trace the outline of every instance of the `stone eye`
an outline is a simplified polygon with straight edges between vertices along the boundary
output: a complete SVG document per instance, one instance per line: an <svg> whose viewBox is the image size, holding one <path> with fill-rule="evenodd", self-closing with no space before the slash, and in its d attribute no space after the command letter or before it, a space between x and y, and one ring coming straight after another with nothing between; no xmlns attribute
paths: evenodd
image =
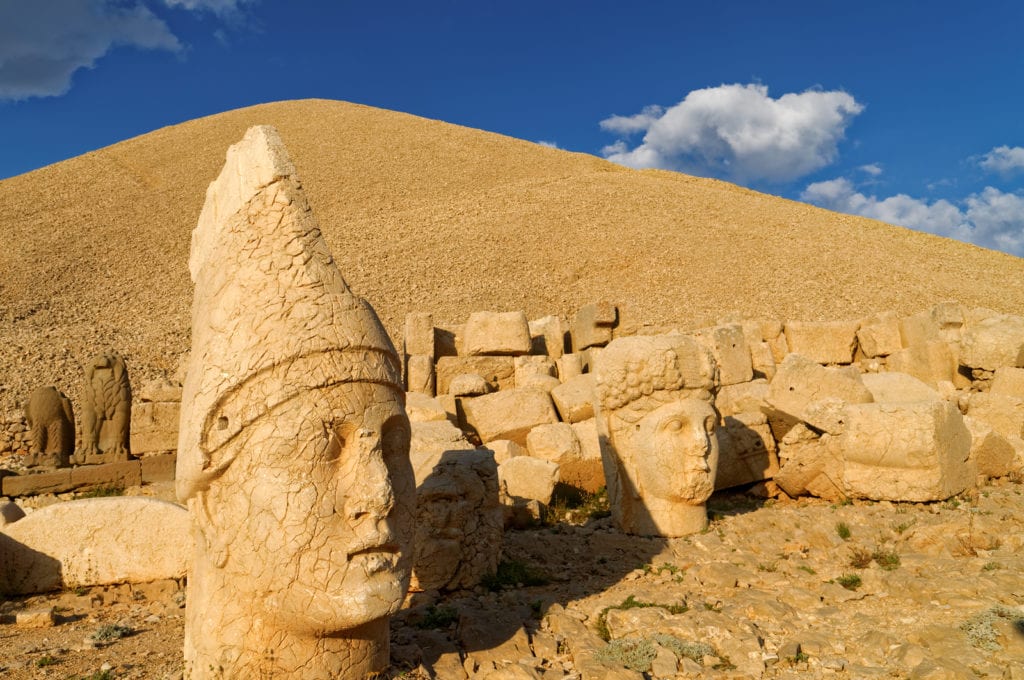
<svg viewBox="0 0 1024 680"><path fill-rule="evenodd" d="M708 434L713 433L715 428L716 423L716 419L712 416L708 416L705 421L705 429Z"/></svg>
<svg viewBox="0 0 1024 680"><path fill-rule="evenodd" d="M683 424L679 419L673 419L666 424L665 429L674 432L678 432L682 430Z"/></svg>

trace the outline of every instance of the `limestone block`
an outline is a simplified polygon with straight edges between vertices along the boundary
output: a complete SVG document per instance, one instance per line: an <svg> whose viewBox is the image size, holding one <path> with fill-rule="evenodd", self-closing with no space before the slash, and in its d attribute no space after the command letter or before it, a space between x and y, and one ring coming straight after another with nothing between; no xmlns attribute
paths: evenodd
<svg viewBox="0 0 1024 680"><path fill-rule="evenodd" d="M785 493L792 497L811 495L833 501L844 499L845 495L841 488L842 461L831 445L832 436L828 435L819 437L802 425L797 425L779 444L780 469L773 479Z"/></svg>
<svg viewBox="0 0 1024 680"><path fill-rule="evenodd" d="M1010 315L999 315L968 325L961 335L960 364L971 368L994 371L1002 367L1024 367L1024 317Z"/></svg>
<svg viewBox="0 0 1024 680"><path fill-rule="evenodd" d="M596 419L592 418L571 425L580 444L580 459L578 464L570 466L563 474L572 480L572 484L590 493L594 493L606 486L600 443Z"/></svg>
<svg viewBox="0 0 1024 680"><path fill-rule="evenodd" d="M484 443L498 439L510 439L525 446L528 432L538 425L557 422L558 420L550 395L540 390L527 388L523 389L504 390L487 395L463 400L463 406L467 422L477 433Z"/></svg>
<svg viewBox="0 0 1024 680"><path fill-rule="evenodd" d="M483 577L495 571L500 557L503 532L504 512L500 502L497 464L488 450L460 452L446 452L417 490L416 525L413 554L413 573L411 586L413 590L450 590L475 587Z"/></svg>
<svg viewBox="0 0 1024 680"><path fill-rule="evenodd" d="M1011 472L1016 452L1014 447L1007 438L997 432L986 423L971 417L965 417L964 421L972 435L972 441L969 459L974 465L978 474L993 478L1005 476Z"/></svg>
<svg viewBox="0 0 1024 680"><path fill-rule="evenodd" d="M565 352L568 335L567 325L561 317L550 315L539 319L529 321L529 328L531 339L531 354L548 356L554 359L561 357Z"/></svg>
<svg viewBox="0 0 1024 680"><path fill-rule="evenodd" d="M966 415L987 424L1004 437L1014 436L1019 437L1024 436L1024 399L991 392L987 393L972 393L968 396Z"/></svg>
<svg viewBox="0 0 1024 680"><path fill-rule="evenodd" d="M1024 368L1006 366L996 369L994 377L989 391L993 394L999 394L1024 399Z"/></svg>
<svg viewBox="0 0 1024 680"><path fill-rule="evenodd" d="M511 458L527 454L526 448L515 442L508 440L496 440L488 442L486 448L493 452L494 459L499 465Z"/></svg>
<svg viewBox="0 0 1024 680"><path fill-rule="evenodd" d="M868 318L862 321L856 335L860 349L866 356L871 358L889 355L903 348L899 318L894 312L885 312Z"/></svg>
<svg viewBox="0 0 1024 680"><path fill-rule="evenodd" d="M934 306L930 312L932 319L938 328L941 338L948 343L958 344L960 340L966 319L965 309L958 302L952 301L945 301Z"/></svg>
<svg viewBox="0 0 1024 680"><path fill-rule="evenodd" d="M803 356L819 364L852 364L859 321L807 322L789 321L783 326L789 351Z"/></svg>
<svg viewBox="0 0 1024 680"><path fill-rule="evenodd" d="M818 427L809 417L813 417L809 408L814 402L826 399L832 399L851 404L870 403L874 399L864 384L859 373L853 368L827 368L798 354L790 354L779 366L775 377L770 384L765 400L770 409L795 420L807 422L813 426Z"/></svg>
<svg viewBox="0 0 1024 680"><path fill-rule="evenodd" d="M764 341L768 343L774 359L777 364L781 363L790 352L789 345L782 324L778 325L779 333L764 335ZM761 332L765 333L767 329L763 327Z"/></svg>
<svg viewBox="0 0 1024 680"><path fill-rule="evenodd" d="M590 347L603 346L612 340L613 329L618 319L617 307L606 301L584 305L578 310L571 326L572 347L574 352L579 352Z"/></svg>
<svg viewBox="0 0 1024 680"><path fill-rule="evenodd" d="M947 343L943 341L933 341L916 344L891 354L887 359L887 367L889 371L905 373L915 377L933 387L937 387L940 382L952 382L956 379L957 369L956 359Z"/></svg>
<svg viewBox="0 0 1024 680"><path fill-rule="evenodd" d="M517 382L517 388L529 388L541 390L549 394L561 384L558 378L552 376L536 375L528 375L521 380L521 382Z"/></svg>
<svg viewBox="0 0 1024 680"><path fill-rule="evenodd" d="M427 356L433 360L435 353L434 337L435 333L432 313L413 312L406 315L404 334L404 354L408 356Z"/></svg>
<svg viewBox="0 0 1024 680"><path fill-rule="evenodd" d="M777 365L770 344L766 342L752 342L749 346L753 374L755 378L765 378L770 380L774 377Z"/></svg>
<svg viewBox="0 0 1024 680"><path fill-rule="evenodd" d="M461 374L475 374L483 376L491 386L493 390L502 390L514 387L514 362L512 356L483 356L461 357L442 356L436 362L436 387L438 395L447 394L452 379Z"/></svg>
<svg viewBox="0 0 1024 680"><path fill-rule="evenodd" d="M140 467L141 480L143 484L148 484L156 482L167 482L174 481L177 455L175 451L174 453L158 454L146 456L139 461Z"/></svg>
<svg viewBox="0 0 1024 680"><path fill-rule="evenodd" d="M600 346L588 348L579 352L583 373L589 373L593 372L596 360L605 347Z"/></svg>
<svg viewBox="0 0 1024 680"><path fill-rule="evenodd" d="M751 381L753 377L753 371L749 347L741 325L734 323L701 330L694 333L694 337L705 347L710 350L718 365L719 373L719 381L721 385L729 385Z"/></svg>
<svg viewBox="0 0 1024 680"><path fill-rule="evenodd" d="M97 465L78 466L71 470L71 488L86 490L84 489L107 487L124 488L134 486L140 486L142 482L141 469L141 463L135 460Z"/></svg>
<svg viewBox="0 0 1024 680"><path fill-rule="evenodd" d="M724 418L724 423L717 431L719 446L719 461L715 484L716 490L773 478L779 469L776 443L764 415L759 412L738 414Z"/></svg>
<svg viewBox="0 0 1024 680"><path fill-rule="evenodd" d="M528 321L524 312L473 312L465 325L464 350L467 355L516 355L529 354L531 347L531 342Z"/></svg>
<svg viewBox="0 0 1024 680"><path fill-rule="evenodd" d="M451 451L467 451L475 448L465 437L461 430L453 425L447 420L439 421L411 422L410 458L417 487L422 483L441 460L445 453Z"/></svg>
<svg viewBox="0 0 1024 680"><path fill-rule="evenodd" d="M540 425L531 429L526 438L526 446L528 454L533 457L553 462L560 465L580 459L581 453L581 446L570 424L564 422Z"/></svg>
<svg viewBox="0 0 1024 680"><path fill-rule="evenodd" d="M934 401L940 398L939 392L935 389L917 378L905 373L895 372L888 372L884 373L870 373L862 374L861 378L864 384L871 393L875 402L881 403L888 402L901 403L919 401Z"/></svg>
<svg viewBox="0 0 1024 680"><path fill-rule="evenodd" d="M182 387L180 383L174 382L165 378L158 378L149 381L142 386L134 396L138 401L147 402L180 402L182 395Z"/></svg>
<svg viewBox="0 0 1024 680"><path fill-rule="evenodd" d="M967 462L971 448L971 435L956 405L945 401L848 405L844 432L833 440L843 459L842 489L848 497L882 500L922 502L944 500L973 486L975 474Z"/></svg>
<svg viewBox="0 0 1024 680"><path fill-rule="evenodd" d="M435 360L447 356L459 356L464 354L463 347L463 341L465 324L446 324L435 322L434 339L434 354Z"/></svg>
<svg viewBox="0 0 1024 680"><path fill-rule="evenodd" d="M579 422L593 417L596 383L593 374L581 374L564 382L551 391L551 395L562 421L569 423Z"/></svg>
<svg viewBox="0 0 1024 680"><path fill-rule="evenodd" d="M556 360L558 376L561 381L565 382L579 375L583 375L583 365L581 355L576 353L568 353Z"/></svg>
<svg viewBox="0 0 1024 680"><path fill-rule="evenodd" d="M438 399L421 393L407 393L406 398L406 412L411 422L420 422L443 421L448 419L447 413Z"/></svg>
<svg viewBox="0 0 1024 680"><path fill-rule="evenodd" d="M929 310L917 314L902 318L899 323L902 347L908 347L932 342L943 341L939 326Z"/></svg>
<svg viewBox="0 0 1024 680"><path fill-rule="evenodd" d="M545 504L550 503L555 485L559 480L559 467L555 463L526 456L518 456L510 459L498 466L498 471L500 482L510 497L535 500Z"/></svg>
<svg viewBox="0 0 1024 680"><path fill-rule="evenodd" d="M3 495L13 497L63 492L71 489L71 468L67 468L56 471L37 474L15 475L4 476L1 480Z"/></svg>
<svg viewBox="0 0 1024 680"><path fill-rule="evenodd" d="M16 503L5 498L0 498L0 527L1 527L19 520L25 517L25 512Z"/></svg>
<svg viewBox="0 0 1024 680"><path fill-rule="evenodd" d="M132 404L131 413L131 423L130 444L132 452L136 455L173 451L177 449L178 430L180 417L180 401L160 402L149 401L145 402L138 401Z"/></svg>
<svg viewBox="0 0 1024 680"><path fill-rule="evenodd" d="M538 375L552 377L557 375L557 369L554 359L547 356L526 355L514 357L514 378L516 387L522 387L525 380L529 377Z"/></svg>
<svg viewBox="0 0 1024 680"><path fill-rule="evenodd" d="M491 392L491 386L484 377L477 374L468 373L458 375L453 378L449 384L448 393L456 397L475 396L479 396Z"/></svg>
<svg viewBox="0 0 1024 680"><path fill-rule="evenodd" d="M436 378L434 364L432 357L424 355L407 355L406 360L406 391L412 393L419 393L434 397L436 391Z"/></svg>
<svg viewBox="0 0 1024 680"><path fill-rule="evenodd" d="M723 417L742 413L761 412L765 404L765 400L769 391L769 382L764 379L753 380L755 381L720 387L715 397L715 407Z"/></svg>
<svg viewBox="0 0 1024 680"><path fill-rule="evenodd" d="M0 534L0 553L5 554L0 581L6 593L28 594L73 587L184 578L192 553L189 513L180 505L143 497L116 497L70 501L45 507L17 522L5 526Z"/></svg>

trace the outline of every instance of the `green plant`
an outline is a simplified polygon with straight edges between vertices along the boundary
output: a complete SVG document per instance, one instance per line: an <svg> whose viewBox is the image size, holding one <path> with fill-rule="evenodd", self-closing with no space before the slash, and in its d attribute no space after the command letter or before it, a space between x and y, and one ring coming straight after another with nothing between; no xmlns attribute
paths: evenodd
<svg viewBox="0 0 1024 680"><path fill-rule="evenodd" d="M85 498L95 498L119 496L123 495L124 491L124 487L115 485L103 485L87 490L77 494L76 498L82 499Z"/></svg>
<svg viewBox="0 0 1024 680"><path fill-rule="evenodd" d="M459 617L456 609L452 607L439 607L432 605L427 608L426 613L422 620L415 625L421 629L440 629L447 628L458 620Z"/></svg>
<svg viewBox="0 0 1024 680"><path fill-rule="evenodd" d="M856 574L845 574L836 579L837 583L848 590L855 590L862 585L862 580L860 576Z"/></svg>
<svg viewBox="0 0 1024 680"><path fill-rule="evenodd" d="M102 671L97 671L87 676L83 676L83 680L114 680L114 676L111 670L100 670Z"/></svg>
<svg viewBox="0 0 1024 680"><path fill-rule="evenodd" d="M596 624L597 631L599 636L606 641L610 640L610 632L607 626L607 615L610 610L616 609L625 610L637 608L659 607L667 609L672 614L679 614L684 613L689 610L685 603L675 604L664 604L640 601L635 599L634 595L629 595L620 605L612 605L604 608L598 616Z"/></svg>
<svg viewBox="0 0 1024 680"><path fill-rule="evenodd" d="M513 587L546 585L549 581L547 575L531 566L519 561L503 561L498 564L496 572L485 576L481 581L482 585L492 591L496 591L505 588Z"/></svg>
<svg viewBox="0 0 1024 680"><path fill-rule="evenodd" d="M835 527L838 536L843 540L849 540L852 534L849 525L844 522L838 522Z"/></svg>
<svg viewBox="0 0 1024 680"><path fill-rule="evenodd" d="M1003 647L996 641L997 635L994 626L995 622L1002 618L1010 620L1013 626L1019 634L1024 635L1024 615L1018 610L1014 610L1002 605L996 605L962 623L959 628L966 634L969 642L974 646L987 651L999 651Z"/></svg>
<svg viewBox="0 0 1024 680"><path fill-rule="evenodd" d="M872 560L872 554L866 550L858 547L856 547L851 550L851 555L849 565L858 569L863 569L869 566Z"/></svg>
<svg viewBox="0 0 1024 680"><path fill-rule="evenodd" d="M91 639L97 642L109 642L129 636L133 634L134 630L130 627L118 624L105 624L95 631L91 637Z"/></svg>
<svg viewBox="0 0 1024 680"><path fill-rule="evenodd" d="M993 571L1002 568L998 562L992 561L983 565L982 570L987 571Z"/></svg>
<svg viewBox="0 0 1024 680"><path fill-rule="evenodd" d="M809 656L804 652L800 649L793 657L789 657L788 659L792 664L808 662Z"/></svg>
<svg viewBox="0 0 1024 680"><path fill-rule="evenodd" d="M901 562L900 556L894 551L885 551L880 548L876 548L871 555L872 559L884 570L890 571L894 570L900 566Z"/></svg>
<svg viewBox="0 0 1024 680"><path fill-rule="evenodd" d="M688 658L698 663L702 663L704 656L714 656L718 653L711 645L701 642L693 642L685 641L673 635L662 633L657 633L650 637L653 641L671 651L679 658Z"/></svg>
<svg viewBox="0 0 1024 680"><path fill-rule="evenodd" d="M648 672L657 653L655 643L669 650L679 658L685 657L701 664L704 657L716 655L714 648L705 643L688 642L668 634L660 633L638 638L626 638L613 641L598 651L594 656L598 661L618 663L630 669L642 672Z"/></svg>
<svg viewBox="0 0 1024 680"><path fill-rule="evenodd" d="M40 668L50 666L59 663L57 659L49 654L46 654L41 657L37 659L35 665Z"/></svg>
<svg viewBox="0 0 1024 680"><path fill-rule="evenodd" d="M777 571L778 567L777 563L773 562L771 563L759 563L757 566L758 571L767 572L773 573Z"/></svg>
<svg viewBox="0 0 1024 680"><path fill-rule="evenodd" d="M909 521L903 522L898 524L893 527L898 534L902 534L915 523L914 519Z"/></svg>
<svg viewBox="0 0 1024 680"><path fill-rule="evenodd" d="M612 641L597 651L595 655L596 660L603 663L616 663L636 671L643 672L650 670L651 664L657 653L651 640L647 638L626 638Z"/></svg>
<svg viewBox="0 0 1024 680"><path fill-rule="evenodd" d="M818 572L809 566L805 565L799 565L797 568L811 575L814 575Z"/></svg>

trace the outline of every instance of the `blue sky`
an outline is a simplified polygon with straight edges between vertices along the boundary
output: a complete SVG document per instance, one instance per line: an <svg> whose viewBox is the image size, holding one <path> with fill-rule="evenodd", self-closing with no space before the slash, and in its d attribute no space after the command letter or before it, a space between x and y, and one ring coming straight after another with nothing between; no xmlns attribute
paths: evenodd
<svg viewBox="0 0 1024 680"><path fill-rule="evenodd" d="M249 0L0 0L0 178L9 177L173 123L261 102L312 97L338 99L407 112L609 158L634 167L658 167L725 179L768 192L1024 255L1024 2L912 2L614 2L602 0L382 2Z"/></svg>

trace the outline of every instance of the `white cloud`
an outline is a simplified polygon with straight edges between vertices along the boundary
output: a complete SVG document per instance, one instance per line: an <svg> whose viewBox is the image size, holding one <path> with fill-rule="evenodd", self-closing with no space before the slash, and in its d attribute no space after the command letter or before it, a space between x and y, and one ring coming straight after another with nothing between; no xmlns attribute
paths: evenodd
<svg viewBox="0 0 1024 680"><path fill-rule="evenodd" d="M558 149L560 148L557 143L552 141L538 140L536 143L542 146L554 149Z"/></svg>
<svg viewBox="0 0 1024 680"><path fill-rule="evenodd" d="M622 140L605 148L603 153L610 160L635 168L659 168L722 176L741 182L758 181L785 182L807 175L835 161L838 144L851 120L865 108L846 92L809 90L799 94L789 93L775 99L769 97L767 86L733 84L692 91L681 102L670 108L648 107L634 116L613 116L600 122L602 128L623 135L644 131L644 141L632 149Z"/></svg>
<svg viewBox="0 0 1024 680"><path fill-rule="evenodd" d="M1024 147L1011 147L1005 146L995 147L981 158L979 165L987 171L1008 174L1017 171L1024 170Z"/></svg>
<svg viewBox="0 0 1024 680"><path fill-rule="evenodd" d="M957 239L1024 257L1024 196L1018 193L1009 193L990 187L968 197L958 206L944 199L931 202L901 194L881 199L861 193L848 179L840 178L811 184L802 192L801 199L832 210L869 217L893 224Z"/></svg>
<svg viewBox="0 0 1024 680"><path fill-rule="evenodd" d="M168 7L190 10L209 11L218 15L227 15L238 11L241 5L254 0L163 0Z"/></svg>
<svg viewBox="0 0 1024 680"><path fill-rule="evenodd" d="M614 115L600 122L600 127L605 130L625 135L629 135L649 129L664 113L664 108L655 104L644 107L641 113L630 116L624 116Z"/></svg>
<svg viewBox="0 0 1024 680"><path fill-rule="evenodd" d="M92 68L98 59L115 46L120 46L177 51L182 47L167 25L142 4L127 4L108 0L46 0L46 2L0 2L0 99L19 99L61 95L69 89L73 73L81 68Z"/></svg>
<svg viewBox="0 0 1024 680"><path fill-rule="evenodd" d="M876 163L861 165L858 169L865 173L870 175L876 177L882 174L883 170L880 164Z"/></svg>

